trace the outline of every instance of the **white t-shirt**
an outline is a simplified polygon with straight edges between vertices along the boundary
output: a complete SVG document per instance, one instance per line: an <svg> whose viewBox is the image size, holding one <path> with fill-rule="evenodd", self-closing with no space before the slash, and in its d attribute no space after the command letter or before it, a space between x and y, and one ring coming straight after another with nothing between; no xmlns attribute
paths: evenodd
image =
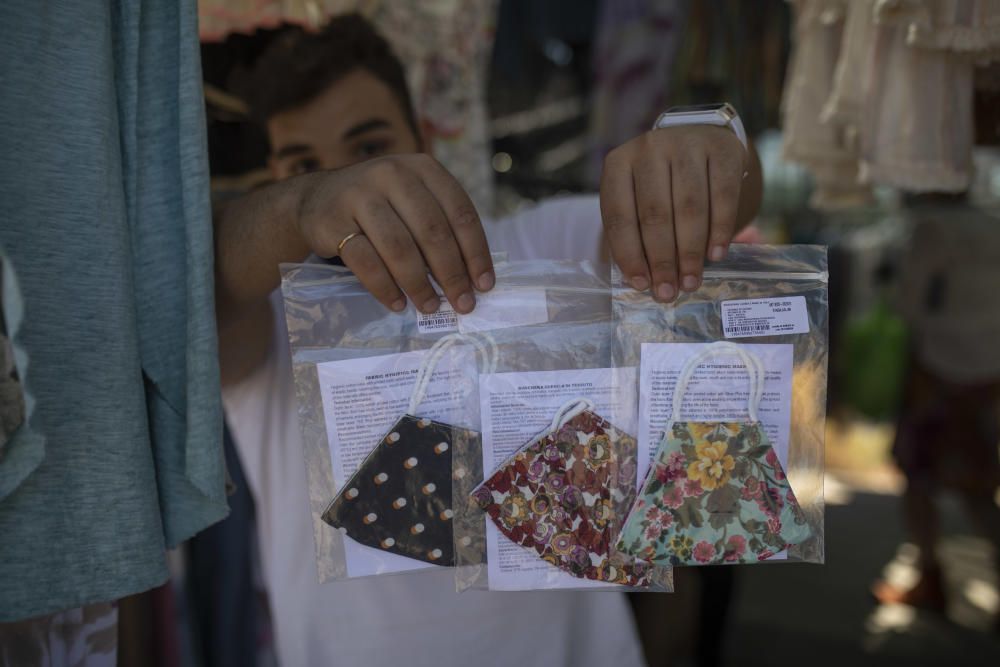
<svg viewBox="0 0 1000 667"><path fill-rule="evenodd" d="M621 593L564 591L507 593L478 591L454 592L454 571L446 569L318 584L314 553L313 530L284 319L277 294L276 333L269 360L250 378L223 391L227 417L256 505L264 580L269 592L279 660L283 667L307 667L331 665L528 665L621 666L642 665L644 661L627 600ZM596 197L572 197L551 201L503 221L485 223L492 250L509 252L509 259L599 259L600 217Z"/></svg>

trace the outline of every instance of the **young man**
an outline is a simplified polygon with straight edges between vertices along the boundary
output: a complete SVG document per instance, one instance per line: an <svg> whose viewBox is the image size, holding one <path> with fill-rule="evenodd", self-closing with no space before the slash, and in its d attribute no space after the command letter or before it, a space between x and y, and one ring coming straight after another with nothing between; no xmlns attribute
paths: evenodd
<svg viewBox="0 0 1000 667"><path fill-rule="evenodd" d="M280 660L285 665L342 664L601 664L640 664L644 661L624 596L618 594L453 592L453 572L445 570L317 585L307 487L278 282L278 262L301 260L312 251L321 256L339 255L380 301L393 310L404 309L407 297L426 313L437 309L439 301L427 282L424 260L458 312L474 308L474 289L489 290L494 282L487 246L515 258L599 259L601 216L596 196L550 202L512 220L481 223L465 193L435 161L418 153L429 148L413 113L401 66L385 43L361 17L349 16L333 20L321 34L288 33L262 57L253 105L265 119L272 148L271 169L279 183L226 210L217 226L220 352L227 414L256 501L265 581L270 593ZM709 235L723 251L736 227L745 156L742 145L724 128L688 128L624 146L613 156L614 177L605 182L603 201L615 256L638 288L671 286L658 292L669 302L679 285L696 288ZM646 178L664 176L681 200L675 234L670 203L662 200L663 181L651 190ZM672 159L658 159L668 138L689 149L670 178ZM711 181L711 209L705 155L716 155L721 178ZM683 162L701 159L700 171ZM716 205L719 190L730 197Z"/></svg>

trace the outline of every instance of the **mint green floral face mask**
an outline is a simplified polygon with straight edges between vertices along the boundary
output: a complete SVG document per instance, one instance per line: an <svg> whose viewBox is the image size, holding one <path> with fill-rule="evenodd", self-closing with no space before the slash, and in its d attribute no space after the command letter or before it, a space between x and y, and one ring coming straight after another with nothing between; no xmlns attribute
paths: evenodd
<svg viewBox="0 0 1000 667"><path fill-rule="evenodd" d="M690 360L681 372L674 394L672 416L639 496L626 519L616 549L649 562L666 565L694 565L759 562L810 537L812 532L789 484L777 456L756 416L763 389L764 373L760 360L742 347L725 341L711 344ZM680 420L681 402L696 368L709 357L737 355L747 366L750 378L749 419L747 423L721 422L688 422Z"/></svg>

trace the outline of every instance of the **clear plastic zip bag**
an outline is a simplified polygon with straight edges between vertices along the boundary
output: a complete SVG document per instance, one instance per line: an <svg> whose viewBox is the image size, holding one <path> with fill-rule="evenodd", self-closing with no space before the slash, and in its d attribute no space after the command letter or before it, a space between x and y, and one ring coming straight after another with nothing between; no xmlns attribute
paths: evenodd
<svg viewBox="0 0 1000 667"><path fill-rule="evenodd" d="M603 271L590 263L536 261L497 263L497 287L481 301L473 315L459 319L466 332L489 337L498 350L496 372L481 374L479 387L482 451L457 452L454 458L456 589L523 590L557 589L672 591L670 568L650 566L613 551L620 522L635 498L638 480L635 456L635 386L617 393L611 361L610 287ZM476 546L486 542L485 552Z"/></svg>
<svg viewBox="0 0 1000 667"><path fill-rule="evenodd" d="M828 354L828 279L825 247L801 245L789 246L733 245L726 260L707 266L702 287L694 293L682 293L673 304L662 304L628 286L617 271L612 273L613 367L638 369L634 379L617 374L616 379L630 385L617 390L638 393L637 454L645 490L656 493L644 496L642 532L634 525L628 535L633 552L642 550L650 563L769 562L790 560L820 563L824 561L823 502L824 441ZM804 517L809 537L783 551L777 547L782 527L778 515L789 501L793 497L798 518ZM768 470L778 470L792 490L778 498L754 475L746 474L744 453L759 451ZM755 363L741 363L733 351L694 367L688 364L716 341L728 341L749 354ZM673 422L726 422L737 427L695 433L669 425ZM772 553L766 548L756 549L763 557L749 557L747 538L759 535L775 545ZM756 502L773 522L764 526L760 517L742 517L740 508ZM674 411L674 393L682 372L686 373L683 406ZM744 449L744 432L761 436L770 446ZM754 364L760 364L761 395L752 401ZM758 409L752 420L761 428L738 428L746 420L748 403ZM705 526L718 527L717 540L704 539ZM742 536L728 535L726 523L742 526Z"/></svg>
<svg viewBox="0 0 1000 667"><path fill-rule="evenodd" d="M477 392L480 363L486 371L496 356L485 340L444 330L411 308L397 314L382 306L347 269L324 264L282 265L282 287L308 482L320 581L399 573L453 565L452 459L458 451L479 450L479 404Z"/></svg>

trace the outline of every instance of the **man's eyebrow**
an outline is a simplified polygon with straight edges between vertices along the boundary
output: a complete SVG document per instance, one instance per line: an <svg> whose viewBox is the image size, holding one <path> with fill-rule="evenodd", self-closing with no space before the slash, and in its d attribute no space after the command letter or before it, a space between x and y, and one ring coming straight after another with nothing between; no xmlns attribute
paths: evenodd
<svg viewBox="0 0 1000 667"><path fill-rule="evenodd" d="M274 157L280 159L312 151L312 147L305 144L290 144L283 146L274 153Z"/></svg>
<svg viewBox="0 0 1000 667"><path fill-rule="evenodd" d="M389 121L379 118L372 118L356 125L345 131L342 135L342 140L347 140L373 130L386 128L390 127Z"/></svg>

